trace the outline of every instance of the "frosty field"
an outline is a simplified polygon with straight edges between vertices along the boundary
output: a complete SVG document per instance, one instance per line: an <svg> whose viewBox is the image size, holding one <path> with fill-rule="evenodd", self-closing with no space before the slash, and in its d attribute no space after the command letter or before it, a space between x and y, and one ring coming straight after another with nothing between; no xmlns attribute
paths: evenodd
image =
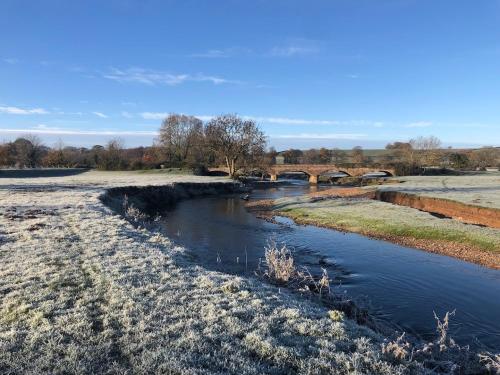
<svg viewBox="0 0 500 375"><path fill-rule="evenodd" d="M395 343L383 347L384 338L370 330L347 319L332 319L327 309L282 289L269 286L256 279L244 279L207 270L191 262L182 248L174 247L168 238L134 226L102 204L98 197L110 186L164 185L177 181L205 182L219 179L190 176L144 175L136 173L88 172L79 175L56 178L20 178L0 179L0 373L24 374L31 373L130 373L177 373L300 374L361 373L371 374L432 373L409 358L407 353ZM404 354L395 355L400 348Z"/></svg>
<svg viewBox="0 0 500 375"><path fill-rule="evenodd" d="M372 373L392 373L402 371L402 366L392 365L382 359L380 345L382 337L348 320L338 322L330 320L327 310L297 299L287 293L253 280L244 280L209 271L189 262L183 255L183 250L172 246L168 239L134 227L122 218L114 214L97 199L105 186L127 184L164 184L178 180L204 182L206 178L151 176L139 179L136 174L92 172L62 179L1 180L0 320L0 373L206 373L235 372L242 374L348 372L357 370Z"/></svg>

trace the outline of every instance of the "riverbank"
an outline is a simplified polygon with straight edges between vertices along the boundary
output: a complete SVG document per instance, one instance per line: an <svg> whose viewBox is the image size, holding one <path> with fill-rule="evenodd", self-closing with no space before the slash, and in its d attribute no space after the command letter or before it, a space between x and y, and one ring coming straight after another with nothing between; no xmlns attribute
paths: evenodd
<svg viewBox="0 0 500 375"><path fill-rule="evenodd" d="M208 270L190 260L185 251L160 234L135 226L103 204L100 198L108 188L126 188L130 186L169 185L176 182L209 183L227 180L189 176L163 176L128 173L86 172L78 175L55 178L32 178L0 179L0 373L24 374L29 373L157 373L208 374L225 372L243 374L368 373L373 374L428 373L420 364L411 359L403 347L400 355L397 350L402 343L394 342L309 300L253 279L246 279Z"/></svg>
<svg viewBox="0 0 500 375"><path fill-rule="evenodd" d="M470 262L500 270L500 229L467 224L458 220L446 218L413 208L384 202L375 199L381 193L388 194L400 192L416 194L422 193L427 200L448 201L455 197L462 207L471 202L490 202L496 210L496 200L500 194L500 185L495 185L496 176L480 176L475 185L469 177L462 181L459 177L453 177L450 183L450 177L430 177L426 185L427 177L411 178L406 182L395 185L385 185L360 189L333 189L298 197L284 198L273 201L249 202L249 208L268 218L274 215L286 216L301 224L313 225L362 234L374 238L386 240L398 244L431 252L455 257ZM495 218L491 217L489 222L495 222ZM478 205L478 211L483 208Z"/></svg>

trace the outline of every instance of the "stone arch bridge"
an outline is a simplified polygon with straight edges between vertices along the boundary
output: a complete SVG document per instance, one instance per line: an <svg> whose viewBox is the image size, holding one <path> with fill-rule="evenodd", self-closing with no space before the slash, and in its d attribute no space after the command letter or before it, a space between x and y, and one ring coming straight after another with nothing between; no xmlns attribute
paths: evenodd
<svg viewBox="0 0 500 375"><path fill-rule="evenodd" d="M311 184L318 184L319 176L330 173L344 173L349 176L358 177L371 173L385 173L386 176L393 176L396 174L394 168L390 168L382 167L378 168L374 167L356 167L350 168L342 167L332 164L277 164L266 168L265 172L270 175L271 181L276 181L281 173L282 174L296 172L300 172L307 175ZM227 168L223 167L217 168L210 168L210 171L218 171L227 173Z"/></svg>

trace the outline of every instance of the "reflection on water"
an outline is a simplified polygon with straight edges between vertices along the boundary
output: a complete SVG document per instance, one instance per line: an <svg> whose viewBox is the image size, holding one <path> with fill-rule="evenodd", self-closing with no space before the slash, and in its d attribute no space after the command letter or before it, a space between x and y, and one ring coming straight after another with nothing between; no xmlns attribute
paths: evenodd
<svg viewBox="0 0 500 375"><path fill-rule="evenodd" d="M227 197L206 197L181 202L164 218L165 228L170 238L188 248L208 267L228 272L253 274L263 254L265 246L269 239L284 242L292 248L298 263L309 267L312 271L319 272L322 266L328 270L329 275L342 283L342 288L356 299L368 299L371 313L400 327L406 331L428 338L434 336L435 326L433 311L442 316L446 311L457 310L450 329L460 344L484 344L494 350L500 349L500 271L490 270L451 258L404 247L383 241L374 240L355 234L346 234L333 230L308 226L297 226L287 218L278 218L276 223L267 222L256 217L244 208L244 202L237 197ZM322 188L304 186L286 186L265 190L253 190L252 199L271 198L303 194L308 191Z"/></svg>

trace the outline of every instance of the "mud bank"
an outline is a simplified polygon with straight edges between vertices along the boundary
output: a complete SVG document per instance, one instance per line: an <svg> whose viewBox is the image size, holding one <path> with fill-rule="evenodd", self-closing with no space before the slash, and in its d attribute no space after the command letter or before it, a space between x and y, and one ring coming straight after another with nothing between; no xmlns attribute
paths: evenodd
<svg viewBox="0 0 500 375"><path fill-rule="evenodd" d="M101 201L113 209L120 212L126 207L132 207L149 216L160 214L164 211L172 208L175 204L181 200L203 196L231 194L247 191L243 184L235 183L228 183L219 182L215 183L174 183L170 185L160 186L146 186L142 187L134 186L110 188L100 197Z"/></svg>
<svg viewBox="0 0 500 375"><path fill-rule="evenodd" d="M482 225L494 228L500 228L500 210L495 208L489 208L470 205L459 202L438 198L421 196L407 193L392 191L377 191L375 195L375 199L397 205L406 206L434 214L440 215L470 224Z"/></svg>

